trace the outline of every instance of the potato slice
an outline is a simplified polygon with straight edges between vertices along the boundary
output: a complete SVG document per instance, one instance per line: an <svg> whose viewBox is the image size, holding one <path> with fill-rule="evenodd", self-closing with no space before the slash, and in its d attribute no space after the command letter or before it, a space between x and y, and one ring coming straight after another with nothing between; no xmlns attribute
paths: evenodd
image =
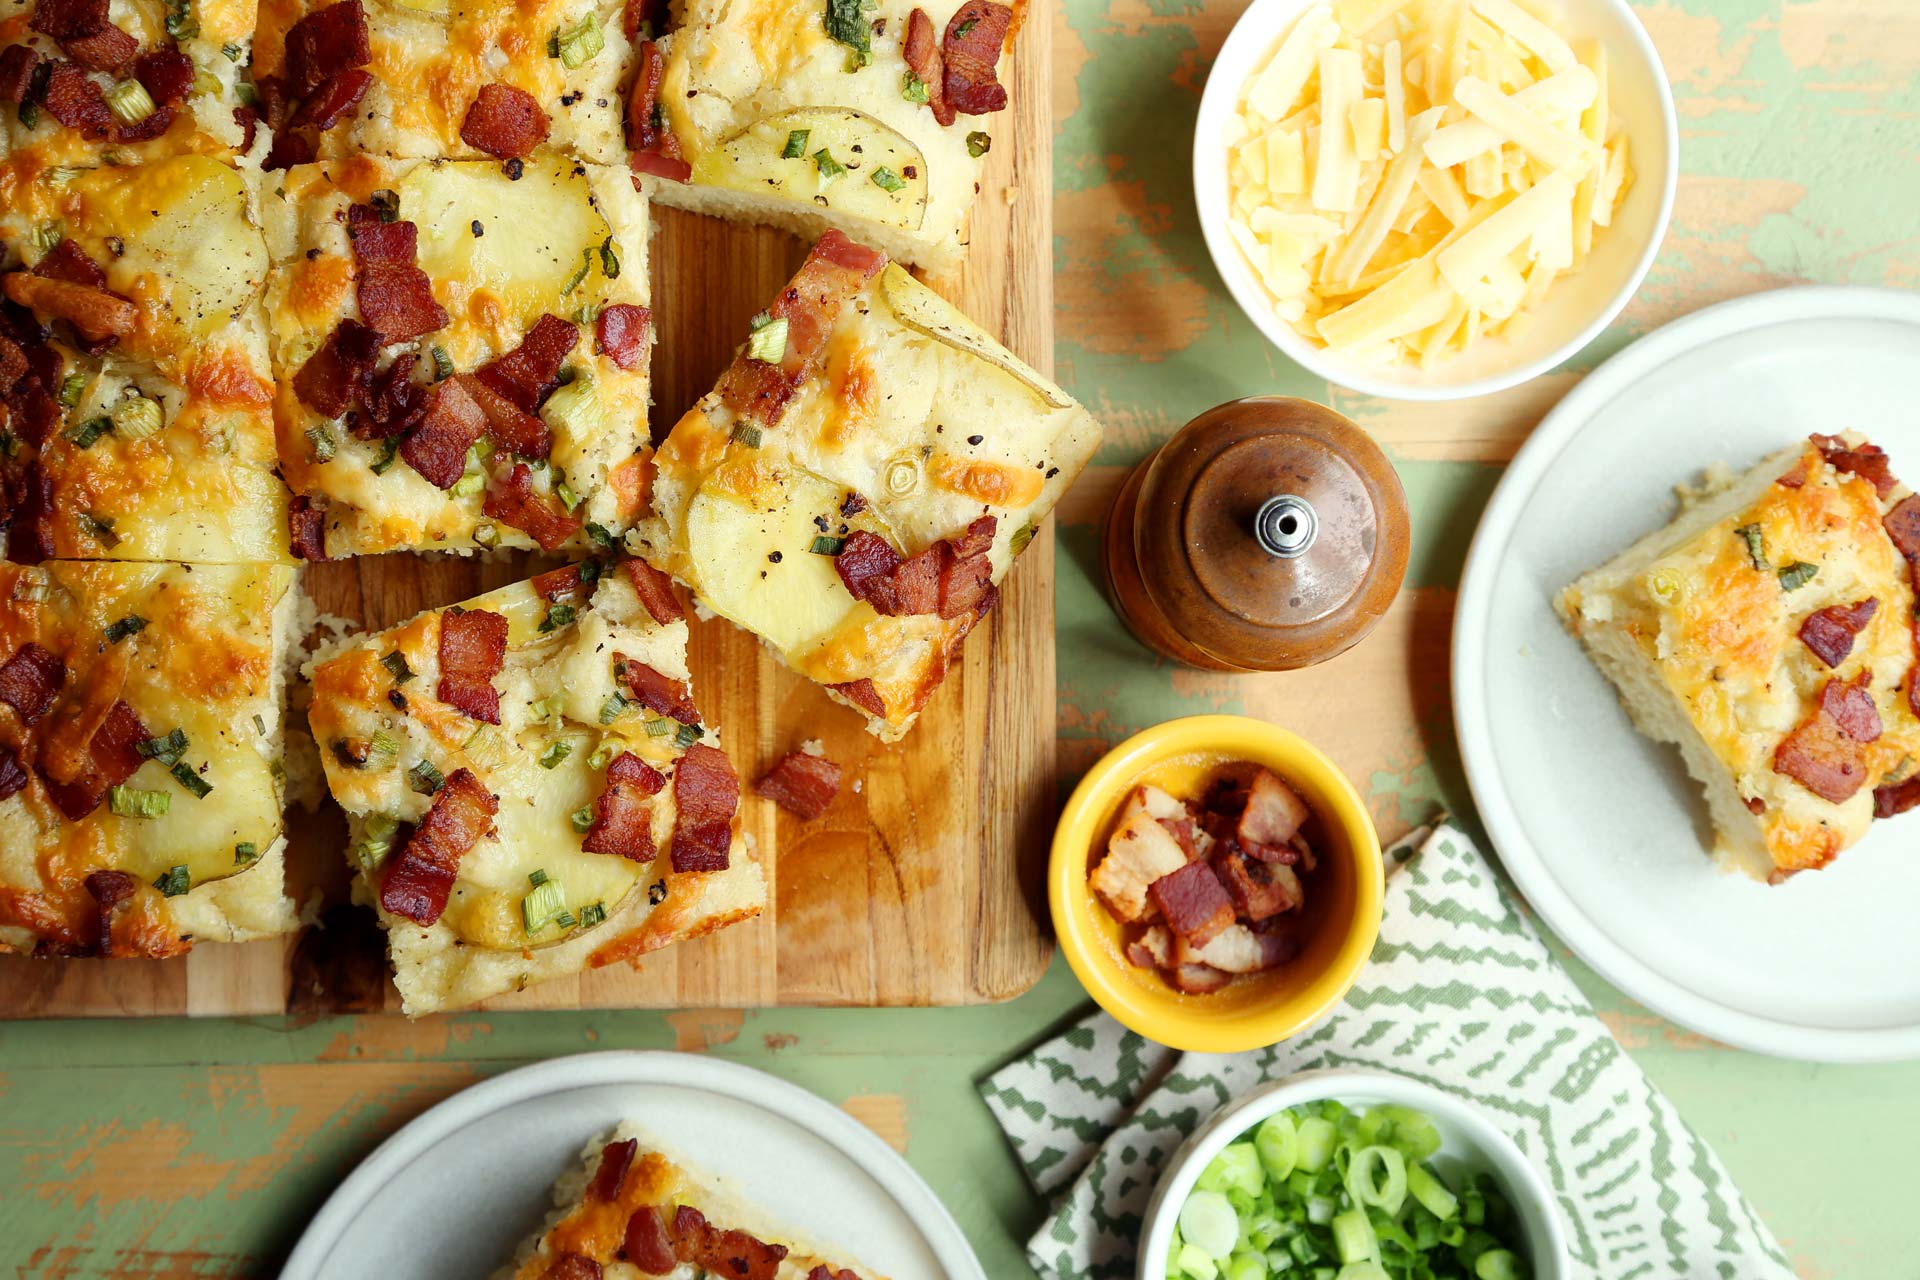
<svg viewBox="0 0 1920 1280"><path fill-rule="evenodd" d="M889 264L880 278L881 292L897 318L906 326L986 362L1011 375L1051 409L1068 409L1074 406L1051 382L1010 352L945 299L916 280L898 264Z"/></svg>
<svg viewBox="0 0 1920 1280"><path fill-rule="evenodd" d="M693 183L820 205L838 213L905 230L917 230L924 220L928 196L927 161L917 145L876 118L850 108L826 107L796 110L766 117L701 155L693 164Z"/></svg>

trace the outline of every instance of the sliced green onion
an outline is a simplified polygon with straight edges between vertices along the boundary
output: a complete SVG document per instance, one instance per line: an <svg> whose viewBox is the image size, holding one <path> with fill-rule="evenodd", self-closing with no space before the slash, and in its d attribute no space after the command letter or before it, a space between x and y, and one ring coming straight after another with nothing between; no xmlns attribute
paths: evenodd
<svg viewBox="0 0 1920 1280"><path fill-rule="evenodd" d="M1037 531L1033 523L1030 519L1016 531L1010 540L1009 547L1010 556L1015 557L1019 556L1031 542Z"/></svg>
<svg viewBox="0 0 1920 1280"><path fill-rule="evenodd" d="M844 547L845 539L823 535L814 538L809 549L812 554L831 556L838 556Z"/></svg>
<svg viewBox="0 0 1920 1280"><path fill-rule="evenodd" d="M63 381L57 401L62 408L70 410L77 406L87 384L86 376L79 373L69 374Z"/></svg>
<svg viewBox="0 0 1920 1280"><path fill-rule="evenodd" d="M398 455L401 438L394 436L384 440L381 455L369 466L374 475L384 475L393 465Z"/></svg>
<svg viewBox="0 0 1920 1280"><path fill-rule="evenodd" d="M453 363L450 356L442 346L436 344L431 347L431 356L434 368L435 381L443 381L452 376L455 371Z"/></svg>
<svg viewBox="0 0 1920 1280"><path fill-rule="evenodd" d="M211 784L207 783L193 767L184 760L172 766L170 773L182 787L196 798L204 798L212 789Z"/></svg>
<svg viewBox="0 0 1920 1280"><path fill-rule="evenodd" d="M1346 1190L1357 1204L1379 1208L1390 1216L1398 1213L1407 1193L1404 1157L1399 1151L1389 1146L1371 1145L1352 1152L1345 1178Z"/></svg>
<svg viewBox="0 0 1920 1280"><path fill-rule="evenodd" d="M109 644L115 644L145 629L149 621L138 614L130 614L108 625L104 631L104 637Z"/></svg>
<svg viewBox="0 0 1920 1280"><path fill-rule="evenodd" d="M870 180L873 184L890 193L896 193L906 186L905 181L891 169L885 166L881 166L873 171L870 176Z"/></svg>
<svg viewBox="0 0 1920 1280"><path fill-rule="evenodd" d="M570 29L560 32L558 38L558 56L564 67L571 69L580 67L598 55L604 47L604 39L596 13L590 10L579 23Z"/></svg>
<svg viewBox="0 0 1920 1280"><path fill-rule="evenodd" d="M563 740L552 742L539 759L539 763L542 768L552 770L570 756L573 749L570 743Z"/></svg>
<svg viewBox="0 0 1920 1280"><path fill-rule="evenodd" d="M110 812L123 817L149 819L168 814L170 807L170 794L164 791L144 790L124 785L115 785L109 788L108 797Z"/></svg>
<svg viewBox="0 0 1920 1280"><path fill-rule="evenodd" d="M1416 1201L1437 1218L1445 1221L1453 1218L1459 1210L1459 1201L1437 1177L1422 1164L1412 1164L1406 1170L1408 1191Z"/></svg>
<svg viewBox="0 0 1920 1280"><path fill-rule="evenodd" d="M1298 1160L1298 1135L1292 1116L1285 1112L1279 1112L1265 1120L1256 1131L1253 1144L1266 1176L1276 1181L1285 1180L1292 1172ZM1251 1194L1258 1195L1258 1187Z"/></svg>
<svg viewBox="0 0 1920 1280"><path fill-rule="evenodd" d="M1766 555L1762 528L1758 523L1742 525L1734 531L1736 536L1744 540L1752 566L1756 571L1765 572L1770 568Z"/></svg>
<svg viewBox="0 0 1920 1280"><path fill-rule="evenodd" d="M165 31L176 40L190 39L199 35L200 27L193 15L191 0L166 0L167 13L164 22Z"/></svg>
<svg viewBox="0 0 1920 1280"><path fill-rule="evenodd" d="M51 581L46 570L38 566L27 566L22 568L13 588L12 597L18 601L37 602L46 600L51 592Z"/></svg>
<svg viewBox="0 0 1920 1280"><path fill-rule="evenodd" d="M222 45L222 53L232 63L239 63L246 52L242 46L232 43Z"/></svg>
<svg viewBox="0 0 1920 1280"><path fill-rule="evenodd" d="M1342 1264L1378 1259L1378 1240L1364 1209L1357 1206L1335 1214L1330 1224L1336 1251Z"/></svg>
<svg viewBox="0 0 1920 1280"><path fill-rule="evenodd" d="M1297 1168L1310 1174L1318 1172L1332 1160L1338 1132L1332 1122L1322 1116L1305 1116L1297 1122Z"/></svg>
<svg viewBox="0 0 1920 1280"><path fill-rule="evenodd" d="M603 548L610 549L615 546L616 541L614 535L603 526L597 523L589 522L584 526L591 540L597 545Z"/></svg>
<svg viewBox="0 0 1920 1280"><path fill-rule="evenodd" d="M565 482L561 481L555 484L553 492L566 511L570 513L578 507L582 500Z"/></svg>
<svg viewBox="0 0 1920 1280"><path fill-rule="evenodd" d="M234 847L234 861L236 866L248 866L258 859L259 853L256 844L252 842L238 842Z"/></svg>
<svg viewBox="0 0 1920 1280"><path fill-rule="evenodd" d="M574 606L565 604L552 605L538 627L539 633L548 633L571 624L575 620L576 612Z"/></svg>
<svg viewBox="0 0 1920 1280"><path fill-rule="evenodd" d="M455 482L450 491L454 497L466 497L480 493L486 482L486 475L476 471L467 471Z"/></svg>
<svg viewBox="0 0 1920 1280"><path fill-rule="evenodd" d="M136 751L143 758L155 760L163 766L171 767L180 761L188 746L188 740L183 730L176 727L167 735L152 737L136 744Z"/></svg>
<svg viewBox="0 0 1920 1280"><path fill-rule="evenodd" d="M785 316L777 319L769 319L755 327L748 341L748 354L751 359L770 364L779 363L785 356L788 341L789 323Z"/></svg>
<svg viewBox="0 0 1920 1280"><path fill-rule="evenodd" d="M1177 1258L1177 1268L1173 1274L1192 1280L1216 1280L1218 1269L1214 1259L1197 1247L1183 1242Z"/></svg>
<svg viewBox="0 0 1920 1280"><path fill-rule="evenodd" d="M332 433L324 426L315 426L308 429L305 433L313 460L320 463L328 462L335 456L336 444Z"/></svg>
<svg viewBox="0 0 1920 1280"><path fill-rule="evenodd" d="M563 296L569 295L583 283L592 265L595 251L591 248L582 249L582 258L581 265L568 280L563 287L561 292Z"/></svg>
<svg viewBox="0 0 1920 1280"><path fill-rule="evenodd" d="M563 432L576 438L584 438L596 433L603 421L596 387L591 377L578 377L555 391L542 408L542 415L557 432Z"/></svg>
<svg viewBox="0 0 1920 1280"><path fill-rule="evenodd" d="M524 897L522 905L525 928L529 934L537 933L554 923L566 911L563 887L558 881L542 880Z"/></svg>
<svg viewBox="0 0 1920 1280"><path fill-rule="evenodd" d="M400 747L399 741L392 735L384 730L379 730L374 733L369 741L369 750L375 754L392 757L398 754Z"/></svg>
<svg viewBox="0 0 1920 1280"><path fill-rule="evenodd" d="M558 697L546 697L534 701L529 704L528 711L530 717L534 720L545 720L557 717L560 713L561 701Z"/></svg>
<svg viewBox="0 0 1920 1280"><path fill-rule="evenodd" d="M261 715L256 713L251 718L257 733L264 737L267 732L267 728L265 720Z"/></svg>
<svg viewBox="0 0 1920 1280"><path fill-rule="evenodd" d="M1179 1230L1187 1244L1213 1259L1223 1259L1231 1253L1239 1235L1238 1222L1232 1205L1226 1196L1216 1191L1194 1191L1182 1206L1178 1218Z"/></svg>
<svg viewBox="0 0 1920 1280"><path fill-rule="evenodd" d="M399 219L400 211L400 197L396 190L383 188L373 191L369 197L369 204L373 207L382 223L393 223Z"/></svg>
<svg viewBox="0 0 1920 1280"><path fill-rule="evenodd" d="M621 271L621 262L617 242L609 235L602 243L599 250L603 274L610 281L618 278Z"/></svg>
<svg viewBox="0 0 1920 1280"><path fill-rule="evenodd" d="M680 726L675 735L675 746L683 749L695 744L703 737L703 729L697 725L688 724Z"/></svg>
<svg viewBox="0 0 1920 1280"><path fill-rule="evenodd" d="M82 423L67 429L63 434L76 447L82 449L89 448L98 441L100 437L110 432L113 424L109 417L102 415L89 419Z"/></svg>
<svg viewBox="0 0 1920 1280"><path fill-rule="evenodd" d="M473 535L475 543L480 546L490 548L496 545L499 539L499 534L497 529L492 523L484 522L475 526Z"/></svg>
<svg viewBox="0 0 1920 1280"><path fill-rule="evenodd" d="M165 897L181 896L189 891L191 883L188 867L183 864L177 864L171 867L153 882L155 888Z"/></svg>
<svg viewBox="0 0 1920 1280"><path fill-rule="evenodd" d="M1237 1142L1223 1149L1205 1168L1195 1184L1198 1189L1226 1193L1235 1192L1256 1198L1261 1191L1265 1174L1253 1143Z"/></svg>
<svg viewBox="0 0 1920 1280"><path fill-rule="evenodd" d="M910 70L904 72L901 92L903 99L920 104L928 104L930 100L929 85Z"/></svg>
<svg viewBox="0 0 1920 1280"><path fill-rule="evenodd" d="M603 903L595 902L581 909L579 913L579 923L582 928L591 928L604 922L607 917L607 910Z"/></svg>
<svg viewBox="0 0 1920 1280"><path fill-rule="evenodd" d="M604 742L597 746L588 759L589 768L595 770L601 770L607 767L618 749L614 744Z"/></svg>
<svg viewBox="0 0 1920 1280"><path fill-rule="evenodd" d="M630 704L622 694L615 692L602 704L598 715L599 721L602 725L611 724L625 712Z"/></svg>
<svg viewBox="0 0 1920 1280"><path fill-rule="evenodd" d="M729 434L731 439L752 448L761 448L763 439L761 428L750 423L742 422L734 426Z"/></svg>
<svg viewBox="0 0 1920 1280"><path fill-rule="evenodd" d="M104 547L110 549L118 545L121 539L115 531L115 519L111 517L104 517L92 512L83 512L78 517L78 523L87 534Z"/></svg>
<svg viewBox="0 0 1920 1280"><path fill-rule="evenodd" d="M412 670L405 655L397 650L384 655L380 660L381 665L387 669L396 685L404 684L415 678L415 674Z"/></svg>
<svg viewBox="0 0 1920 1280"><path fill-rule="evenodd" d="M537 869L530 873L528 877L530 885L534 887L538 887L548 882L550 878L544 869Z"/></svg>
<svg viewBox="0 0 1920 1280"><path fill-rule="evenodd" d="M1477 1280L1524 1280L1525 1272L1517 1256L1509 1250L1494 1249L1480 1255L1474 1265L1474 1274Z"/></svg>
<svg viewBox="0 0 1920 1280"><path fill-rule="evenodd" d="M37 224L29 234L29 244L36 252L36 257L42 257L49 253L65 239L64 224L57 219Z"/></svg>
<svg viewBox="0 0 1920 1280"><path fill-rule="evenodd" d="M1810 582L1817 576L1819 566L1802 561L1797 561L1780 569L1778 575L1783 590L1789 592L1796 590Z"/></svg>
<svg viewBox="0 0 1920 1280"><path fill-rule="evenodd" d="M398 819L386 814L373 814L362 820L361 837L352 850L354 860L363 873L369 874L380 866L391 852L399 827Z"/></svg>
<svg viewBox="0 0 1920 1280"><path fill-rule="evenodd" d="M644 726L645 731L649 737L665 737L675 733L678 727L676 722L666 718L657 716L648 718Z"/></svg>
<svg viewBox="0 0 1920 1280"><path fill-rule="evenodd" d="M972 131L967 135L966 144L969 156L976 159L985 155L990 151L992 142L991 137L983 131Z"/></svg>
<svg viewBox="0 0 1920 1280"><path fill-rule="evenodd" d="M583 834L591 828L595 819L595 805L589 804L573 811L570 816L570 821L575 831Z"/></svg>
<svg viewBox="0 0 1920 1280"><path fill-rule="evenodd" d="M793 159L804 158L806 146L811 130L801 129L789 132L782 151L782 159Z"/></svg>
<svg viewBox="0 0 1920 1280"><path fill-rule="evenodd" d="M818 175L824 184L831 182L846 174L846 168L835 160L827 149L822 149L814 152L812 156Z"/></svg>
<svg viewBox="0 0 1920 1280"><path fill-rule="evenodd" d="M150 94L138 80L128 80L115 84L106 90L104 96L108 107L114 116L122 125L131 126L136 125L152 116L157 108Z"/></svg>
<svg viewBox="0 0 1920 1280"><path fill-rule="evenodd" d="M445 784L445 776L430 761L423 759L409 769L407 775L411 789L422 795L435 795Z"/></svg>

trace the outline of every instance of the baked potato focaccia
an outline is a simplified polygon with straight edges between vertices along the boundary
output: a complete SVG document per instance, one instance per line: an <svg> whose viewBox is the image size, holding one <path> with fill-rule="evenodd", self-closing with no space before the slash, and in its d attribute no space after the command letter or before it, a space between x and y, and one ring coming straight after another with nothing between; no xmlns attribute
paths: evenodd
<svg viewBox="0 0 1920 1280"><path fill-rule="evenodd" d="M572 157L603 164L624 164L621 120L632 55L620 3L610 0L528 0L513 4L465 0L267 0L260 7L252 73L275 141L268 168L366 153L391 157L462 158L525 156L542 140Z"/></svg>
<svg viewBox="0 0 1920 1280"><path fill-rule="evenodd" d="M298 922L283 885L281 722L283 653L294 636L297 599L291 565L208 565L50 562L32 566L0 563L0 950L50 955L172 956L204 941L237 941L290 932Z"/></svg>
<svg viewBox="0 0 1920 1280"><path fill-rule="evenodd" d="M523 1247L516 1261L495 1274L493 1280L641 1280L644 1276L691 1280L704 1275L739 1280L886 1280L876 1271L823 1257L821 1248L766 1220L767 1216L716 1178L662 1152L654 1141L629 1122L604 1139L595 1139L582 1151L578 1166L561 1177L554 1190L555 1211L545 1226Z"/></svg>
<svg viewBox="0 0 1920 1280"><path fill-rule="evenodd" d="M8 188L0 218L0 504L6 555L17 562L64 558L229 562L287 561L286 491L277 476L266 331L258 300L267 275L267 251L242 174L208 156L185 155L133 166L45 170Z"/></svg>
<svg viewBox="0 0 1920 1280"><path fill-rule="evenodd" d="M290 169L265 209L274 265L266 306L275 334L276 417L283 470L295 493L295 551L312 559L410 549L459 551L508 546L583 553L611 546L644 503L650 332L646 260L647 214L626 170L585 165L542 151L524 161L396 161L359 157Z"/></svg>
<svg viewBox="0 0 1920 1280"><path fill-rule="evenodd" d="M1744 476L1694 495L1677 520L1569 586L1555 602L1565 623L1616 687L1637 728L1653 739L1679 745L1689 770L1705 789L1723 863L1773 882L1827 863L1866 833L1870 823L1920 803L1920 691L1915 684L1917 628L1912 559L1920 554L1920 502L1893 478L1885 453L1857 436L1818 436L1768 457Z"/></svg>
<svg viewBox="0 0 1920 1280"><path fill-rule="evenodd" d="M638 535L654 559L690 586L704 606L764 639L788 664L867 716L870 731L889 741L904 733L955 662L963 639L998 599L996 585L1098 445L1099 427L1085 410L885 256L829 231L766 314L718 386L679 421L658 453L653 495L660 522Z"/></svg>
<svg viewBox="0 0 1920 1280"><path fill-rule="evenodd" d="M633 167L649 176L649 195L674 207L780 225L813 237L834 226L903 260L942 270L957 266L967 242L967 224L982 164L1008 96L997 75L999 58L1016 33L1025 0L1009 5L983 0L878 0L689 0L675 6L672 33L638 44L627 120Z"/></svg>
<svg viewBox="0 0 1920 1280"><path fill-rule="evenodd" d="M349 815L357 897L379 909L406 1013L455 1008L538 981L623 961L753 916L765 904L765 879L735 833L738 778L693 704L686 661L687 628L670 581L638 561L607 568L592 560L420 616L385 633L357 638L313 668L310 719L332 794Z"/></svg>

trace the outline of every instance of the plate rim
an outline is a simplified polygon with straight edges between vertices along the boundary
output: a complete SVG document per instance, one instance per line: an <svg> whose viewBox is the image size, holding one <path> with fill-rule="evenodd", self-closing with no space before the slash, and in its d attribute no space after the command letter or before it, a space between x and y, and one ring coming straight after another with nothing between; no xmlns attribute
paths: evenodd
<svg viewBox="0 0 1920 1280"><path fill-rule="evenodd" d="M951 1212L907 1160L851 1115L804 1087L764 1071L727 1059L665 1050L600 1050L547 1059L514 1069L461 1089L428 1109L378 1145L335 1188L301 1234L280 1273L279 1280L321 1280L323 1266L358 1213L409 1164L448 1135L504 1108L564 1090L611 1085L651 1085L693 1089L776 1112L839 1151L894 1197L900 1209L913 1222L950 1280L987 1280L980 1262Z"/></svg>
<svg viewBox="0 0 1920 1280"><path fill-rule="evenodd" d="M1675 1023L1736 1047L1789 1059L1842 1063L1888 1062L1920 1057L1920 1018L1906 1025L1859 1029L1815 1026L1734 1009L1670 979L1605 933L1570 896L1526 834L1494 762L1484 672L1493 576L1526 501L1571 440L1593 420L1594 414L1643 377L1710 342L1783 323L1869 319L1920 325L1920 295L1876 286L1797 285L1720 302L1670 322L1637 339L1582 379L1536 426L1500 478L1471 540L1462 573L1450 641L1455 734L1472 798L1501 863L1534 910L1579 957L1618 990Z"/></svg>

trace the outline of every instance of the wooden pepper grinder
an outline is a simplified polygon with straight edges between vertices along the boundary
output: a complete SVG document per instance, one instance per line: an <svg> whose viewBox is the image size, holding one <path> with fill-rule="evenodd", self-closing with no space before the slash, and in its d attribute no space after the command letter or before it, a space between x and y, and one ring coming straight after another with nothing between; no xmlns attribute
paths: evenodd
<svg viewBox="0 0 1920 1280"><path fill-rule="evenodd" d="M1329 408L1297 398L1257 397L1228 402L1198 416L1130 475L1107 519L1104 560L1110 594L1121 617L1145 645L1188 666L1225 671L1271 671L1305 667L1342 653L1370 632L1398 593L1409 560L1409 520L1404 493L1393 467L1365 431Z"/></svg>

